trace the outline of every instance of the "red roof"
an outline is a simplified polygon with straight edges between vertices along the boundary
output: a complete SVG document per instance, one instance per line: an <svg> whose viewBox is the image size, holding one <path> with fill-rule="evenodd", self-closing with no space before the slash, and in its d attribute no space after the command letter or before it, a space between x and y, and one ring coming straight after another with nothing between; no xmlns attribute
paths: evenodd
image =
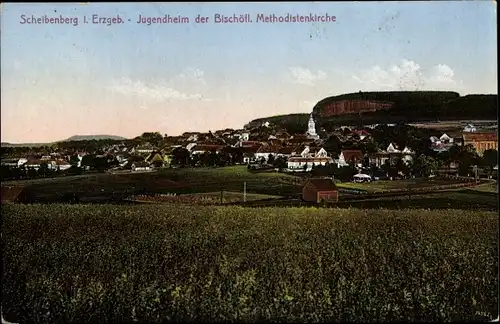
<svg viewBox="0 0 500 324"><path fill-rule="evenodd" d="M314 186L314 188L318 191L338 191L337 187L331 179L315 178L313 179L309 179L306 184L307 185L308 183Z"/></svg>
<svg viewBox="0 0 500 324"><path fill-rule="evenodd" d="M345 161L347 161L358 160L358 161L363 159L363 154L361 150L342 150L341 153L343 156Z"/></svg>

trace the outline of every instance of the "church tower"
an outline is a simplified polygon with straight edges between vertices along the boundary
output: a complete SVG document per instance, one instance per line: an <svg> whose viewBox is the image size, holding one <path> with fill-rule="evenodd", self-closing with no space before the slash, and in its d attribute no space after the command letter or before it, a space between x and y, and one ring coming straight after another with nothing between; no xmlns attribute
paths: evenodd
<svg viewBox="0 0 500 324"><path fill-rule="evenodd" d="M308 137L316 139L320 138L319 137L316 132L316 128L312 113L311 112L310 118L308 124L308 129L307 133Z"/></svg>

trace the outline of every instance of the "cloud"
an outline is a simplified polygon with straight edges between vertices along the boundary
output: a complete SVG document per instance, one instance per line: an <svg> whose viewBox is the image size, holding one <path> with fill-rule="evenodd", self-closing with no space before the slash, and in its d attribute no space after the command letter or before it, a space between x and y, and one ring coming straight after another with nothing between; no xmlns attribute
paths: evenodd
<svg viewBox="0 0 500 324"><path fill-rule="evenodd" d="M124 78L115 83L109 88L113 91L127 95L131 95L146 99L161 101L168 100L199 100L208 101L209 99L200 94L185 93L169 87L160 85L149 85L139 81L134 81L128 78Z"/></svg>
<svg viewBox="0 0 500 324"><path fill-rule="evenodd" d="M354 80L363 85L365 89L370 90L449 90L461 88L464 82L455 79L455 73L448 65L444 64L437 65L427 71L421 68L419 64L410 60L402 60L400 64L385 69L377 65L368 70L362 71L351 76Z"/></svg>
<svg viewBox="0 0 500 324"><path fill-rule="evenodd" d="M204 78L204 71L201 70L196 68L188 68L181 72L178 77L180 78L180 79L192 81L205 85L206 83L205 79Z"/></svg>
<svg viewBox="0 0 500 324"><path fill-rule="evenodd" d="M315 85L317 81L326 79L326 73L320 70L317 71L317 73L313 73L310 69L299 67L290 67L289 69L292 79L291 81L294 83L299 84L311 86Z"/></svg>

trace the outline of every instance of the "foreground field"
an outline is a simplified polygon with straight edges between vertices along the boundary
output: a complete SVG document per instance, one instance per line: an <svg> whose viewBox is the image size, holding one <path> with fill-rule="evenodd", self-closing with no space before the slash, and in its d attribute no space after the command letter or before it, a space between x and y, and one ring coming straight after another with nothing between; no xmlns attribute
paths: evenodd
<svg viewBox="0 0 500 324"><path fill-rule="evenodd" d="M2 281L4 319L15 322L35 321L45 323L184 320L291 321L358 321L421 320L434 321L490 319L498 313L498 218L496 213L454 210L442 211L410 211L292 208L193 207L179 205L99 206L69 205L7 205L3 207L4 273Z"/></svg>

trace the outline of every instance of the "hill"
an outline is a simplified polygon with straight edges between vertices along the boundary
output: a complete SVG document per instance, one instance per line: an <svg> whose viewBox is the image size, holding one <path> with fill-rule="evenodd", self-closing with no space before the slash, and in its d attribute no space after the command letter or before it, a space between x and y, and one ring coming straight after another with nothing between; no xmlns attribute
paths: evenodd
<svg viewBox="0 0 500 324"><path fill-rule="evenodd" d="M438 119L442 121L449 120L469 119L480 120L489 120L497 118L497 95L491 95L477 94L462 96L455 92L435 91L400 91L398 92L361 92L329 97L318 102L313 108L313 114L318 126L328 129L334 126L381 123L413 122L428 121ZM303 133L307 128L308 114L290 114L256 119L247 124L248 127L259 125L266 121L276 125L282 126L289 131L300 129Z"/></svg>
<svg viewBox="0 0 500 324"><path fill-rule="evenodd" d="M39 147L43 146L50 145L50 143L15 143L1 142L1 147Z"/></svg>
<svg viewBox="0 0 500 324"><path fill-rule="evenodd" d="M253 120L244 126L245 129L250 129L260 127L263 123L267 121L271 124L287 130L288 132L293 133L300 132L298 133L303 133L307 126L310 114L306 113L295 113L297 114L280 115L257 119Z"/></svg>
<svg viewBox="0 0 500 324"><path fill-rule="evenodd" d="M120 136L110 135L74 135L67 139L62 141L80 141L99 140L126 140L126 138Z"/></svg>
<svg viewBox="0 0 500 324"><path fill-rule="evenodd" d="M110 135L74 135L67 139L55 142L49 143L14 143L2 142L0 147L36 147L49 146L58 143L64 142L81 141L104 140L117 140L115 141L127 140L126 138L118 136Z"/></svg>

